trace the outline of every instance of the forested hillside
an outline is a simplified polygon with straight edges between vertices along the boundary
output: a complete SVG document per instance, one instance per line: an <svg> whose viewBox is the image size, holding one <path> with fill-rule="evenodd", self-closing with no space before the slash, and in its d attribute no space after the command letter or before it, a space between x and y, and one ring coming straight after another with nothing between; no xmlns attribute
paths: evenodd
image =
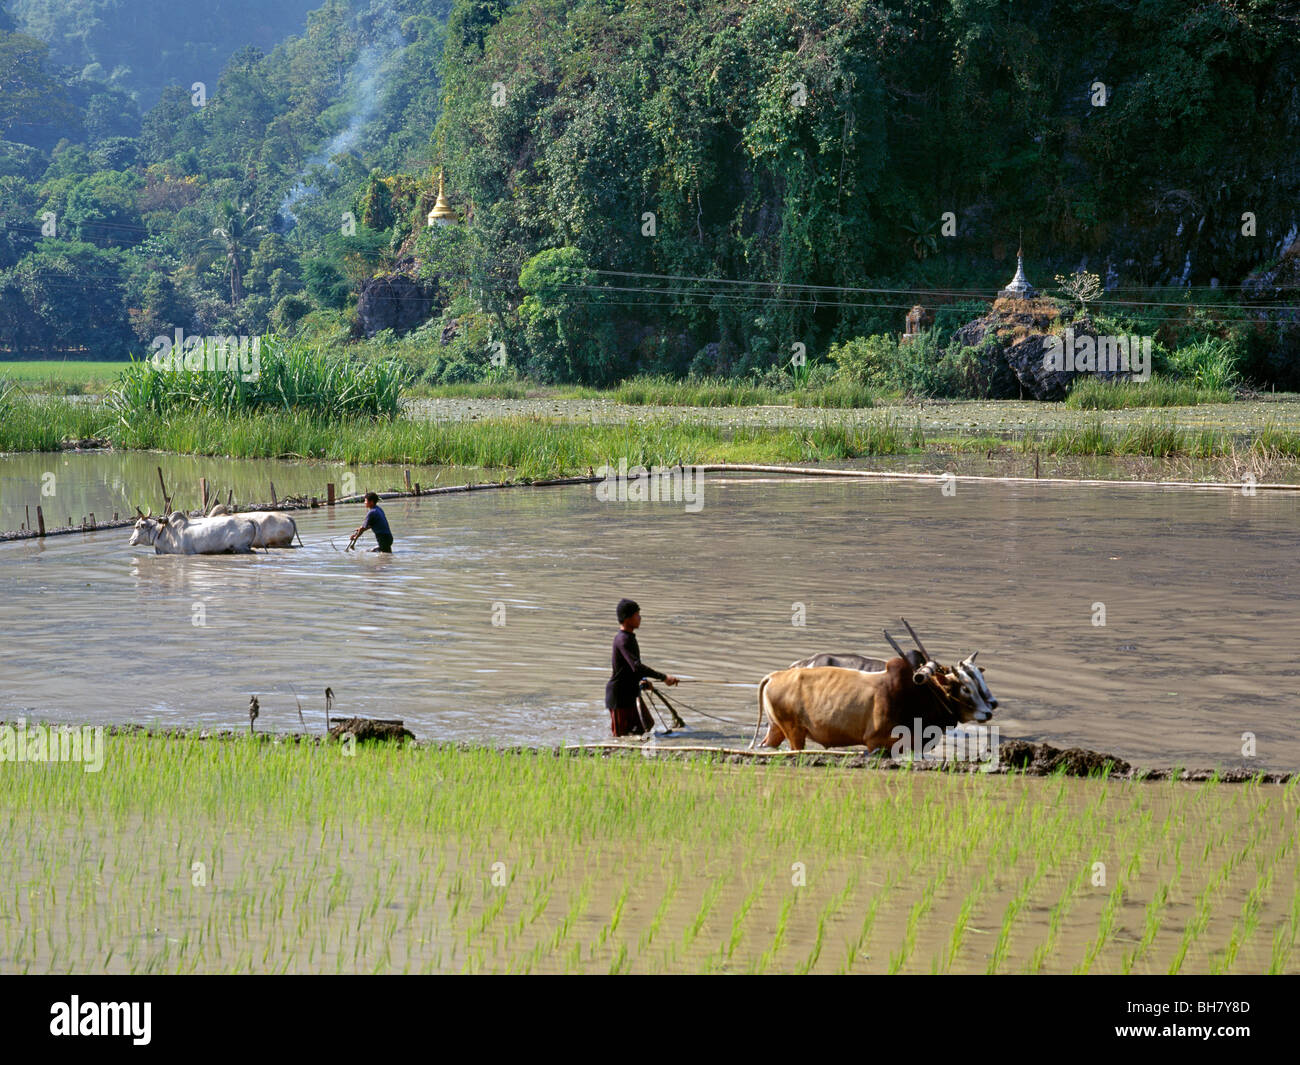
<svg viewBox="0 0 1300 1065"><path fill-rule="evenodd" d="M321 0L209 0L203 3L178 3L174 0L11 0L9 7L20 30L49 44L51 60L89 79L128 92L144 107L151 107L167 84L189 85L199 80L213 85L229 57L248 44L269 52L284 38L301 31L307 13L319 6Z"/></svg>
<svg viewBox="0 0 1300 1065"><path fill-rule="evenodd" d="M119 354L177 326L200 332L304 331L339 343L387 324L373 277L384 276L388 301L411 301L431 323L400 342L388 331L357 349L395 354L435 379L482 377L500 340L513 368L544 379L608 380L638 371L746 372L783 364L797 342L818 360L839 340L900 330L907 307L923 301L948 329L1010 278L1021 233L1033 281L1052 287L1054 274L1087 268L1106 280L1108 312L1174 341L1181 330L1232 336L1261 380L1295 381L1295 245L1300 202L1300 11L1292 0L1082 0L1068 5L1050 0L519 0L328 0L275 49L240 48L200 105L183 77L141 116L91 38L83 45L99 69L70 68L73 8L95 7L105 27L118 4L20 0L26 27L64 27L53 54L27 35L0 30L0 348ZM440 166L460 224L426 228ZM47 212L58 220L54 237L40 232Z"/></svg>
<svg viewBox="0 0 1300 1065"><path fill-rule="evenodd" d="M253 333L293 327L311 308L341 309L358 282L379 265L388 237L361 224L344 238L342 220L372 166L428 173L428 141L437 117L444 0L376 0L373 4L328 0L309 15L303 29L266 54L251 45L240 49L201 98L186 84L170 86L142 117L127 94L58 66L40 40L0 29L0 346L19 353L74 351L105 358L145 349L152 337L182 328L189 332ZM99 117L116 106L121 120L107 125Z"/></svg>

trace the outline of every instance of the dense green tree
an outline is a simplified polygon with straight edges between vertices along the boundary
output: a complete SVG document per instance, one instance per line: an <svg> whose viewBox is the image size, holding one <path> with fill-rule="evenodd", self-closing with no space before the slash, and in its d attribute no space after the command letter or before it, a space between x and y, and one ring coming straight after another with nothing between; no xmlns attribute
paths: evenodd
<svg viewBox="0 0 1300 1065"><path fill-rule="evenodd" d="M48 49L44 43L30 36L0 30L0 137L44 147L50 146L63 134L79 125L77 114L66 88L48 68Z"/></svg>
<svg viewBox="0 0 1300 1065"><path fill-rule="evenodd" d="M0 309L0 344L26 354L73 354L92 359L125 359L135 341L122 309L124 298L124 273L120 253L103 250L89 244L46 239L5 274L3 284L7 297Z"/></svg>
<svg viewBox="0 0 1300 1065"><path fill-rule="evenodd" d="M94 244L102 248L123 248L138 244L146 234L138 202L139 192L145 183L137 174L111 171L98 172L75 182L68 190L63 215L63 226L76 240Z"/></svg>

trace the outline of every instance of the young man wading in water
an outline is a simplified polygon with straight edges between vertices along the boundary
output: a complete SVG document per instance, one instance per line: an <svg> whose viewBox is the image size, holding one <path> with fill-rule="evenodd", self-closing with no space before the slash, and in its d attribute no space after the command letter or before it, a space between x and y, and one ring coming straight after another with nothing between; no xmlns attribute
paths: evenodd
<svg viewBox="0 0 1300 1065"><path fill-rule="evenodd" d="M641 678L650 677L661 680L670 687L679 683L676 677L660 673L641 662L635 631L641 624L640 608L633 600L621 599L616 611L620 629L613 641L612 675L606 686L606 706L610 713L612 734L617 737L629 734L649 734L653 729L653 719L639 696Z"/></svg>
<svg viewBox="0 0 1300 1065"><path fill-rule="evenodd" d="M352 535L349 542L349 548L354 547L357 540L367 529L373 530L378 546L371 552L392 553L393 538L385 514L379 506L379 498L375 492L367 492L363 499L368 509L363 523Z"/></svg>

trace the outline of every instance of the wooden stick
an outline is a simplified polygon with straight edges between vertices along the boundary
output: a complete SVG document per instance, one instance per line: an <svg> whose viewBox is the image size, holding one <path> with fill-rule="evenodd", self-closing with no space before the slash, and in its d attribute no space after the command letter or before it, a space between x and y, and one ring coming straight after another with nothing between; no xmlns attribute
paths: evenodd
<svg viewBox="0 0 1300 1065"><path fill-rule="evenodd" d="M335 505L335 485L332 481L327 484L327 505L331 507Z"/></svg>
<svg viewBox="0 0 1300 1065"><path fill-rule="evenodd" d="M171 500L166 488L161 466L158 466L157 472L163 496L164 512L170 513L171 505Z"/></svg>
<svg viewBox="0 0 1300 1065"><path fill-rule="evenodd" d="M407 469L404 472L404 477L406 489L409 493L412 489L412 483L410 471L411 470Z"/></svg>
<svg viewBox="0 0 1300 1065"><path fill-rule="evenodd" d="M36 508L38 527L39 531L38 535L41 537L45 537L46 531L42 507L38 504Z"/></svg>
<svg viewBox="0 0 1300 1065"><path fill-rule="evenodd" d="M271 501L273 506L279 505L273 481L271 481L270 484Z"/></svg>
<svg viewBox="0 0 1300 1065"><path fill-rule="evenodd" d="M206 477L200 477L200 490L202 502L201 506L203 514L206 515L209 508L209 489L208 482Z"/></svg>
<svg viewBox="0 0 1300 1065"><path fill-rule="evenodd" d="M648 747L643 741L634 744L604 743L576 744L563 745L562 750L584 750L619 749L643 751L652 750L667 752L707 752L743 755L751 757L792 757L804 755L851 757L867 754L863 749L845 750L823 749L807 749L800 751L765 749L733 748L702 746L668 745Z"/></svg>

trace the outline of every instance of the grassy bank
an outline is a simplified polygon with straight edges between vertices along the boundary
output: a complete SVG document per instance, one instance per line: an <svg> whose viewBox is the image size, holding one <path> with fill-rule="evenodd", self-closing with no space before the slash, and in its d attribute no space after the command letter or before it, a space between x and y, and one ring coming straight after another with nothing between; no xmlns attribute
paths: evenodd
<svg viewBox="0 0 1300 1065"><path fill-rule="evenodd" d="M521 399L532 397L600 400L629 405L644 406L739 407L752 406L786 406L807 408L850 409L870 408L876 404L876 395L865 386L842 382L826 382L799 388L790 383L779 386L766 385L746 379L676 379L660 376L640 376L628 379L610 388L555 385L549 386L522 380L510 380L415 386L406 394L420 398Z"/></svg>
<svg viewBox="0 0 1300 1065"><path fill-rule="evenodd" d="M24 360L20 361L0 361L0 387L6 382L14 383L29 391L57 395L74 395L103 393L115 381L119 373L127 367L129 363L80 360Z"/></svg>
<svg viewBox="0 0 1300 1065"><path fill-rule="evenodd" d="M103 437L119 448L242 458L314 458L365 464L386 463L475 466L508 469L523 477L567 475L626 458L630 464L779 463L841 461L867 457L921 453L927 450L974 454L999 449L1048 455L1184 457L1202 459L1251 454L1269 457L1300 457L1300 431L1265 426L1247 440L1219 429L1187 429L1156 417L1113 429L1100 420L1059 430L1031 430L1010 439L984 434L929 436L916 424L908 425L889 413L867 422L844 423L829 415L817 425L771 429L760 426L727 427L656 419L628 424L584 424L529 415L442 423L416 419L329 418L300 411L218 414L198 409L139 414L125 421L106 406L12 395L0 402L0 451L57 450L61 441Z"/></svg>
<svg viewBox="0 0 1300 1065"><path fill-rule="evenodd" d="M79 765L0 764L0 846L10 857L7 920L0 922L0 954L8 971L203 972L338 971L829 972L1294 972L1300 969L1296 786L1151 784L663 761L434 748L358 748L351 758L336 746L124 736L108 736L102 772L86 774Z"/></svg>

